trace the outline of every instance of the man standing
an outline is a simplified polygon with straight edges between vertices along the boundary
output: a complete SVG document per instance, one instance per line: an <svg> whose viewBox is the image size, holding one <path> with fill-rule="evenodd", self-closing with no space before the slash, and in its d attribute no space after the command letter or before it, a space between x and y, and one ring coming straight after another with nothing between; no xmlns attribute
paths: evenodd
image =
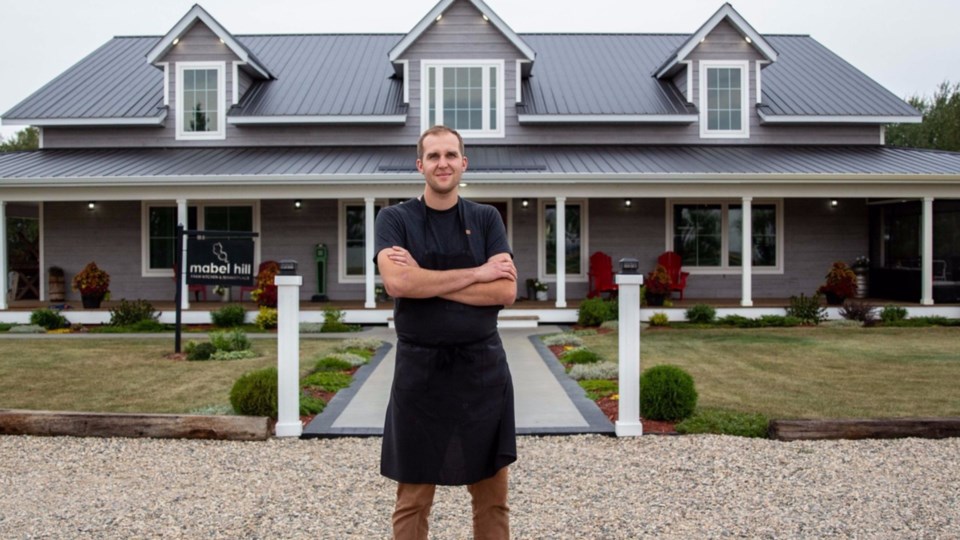
<svg viewBox="0 0 960 540"><path fill-rule="evenodd" d="M507 465L517 460L512 382L497 328L498 311L515 300L517 273L499 213L493 207L459 199L458 188L467 163L461 136L453 129L437 125L423 133L418 143L417 170L425 177L424 195L382 210L376 220L376 261L387 292L396 299L394 315L398 339L395 373L385 422L380 473L398 482L397 501L392 520L395 539L426 539L435 485L467 485L472 498L474 537L478 539L509 539L507 495Z"/></svg>

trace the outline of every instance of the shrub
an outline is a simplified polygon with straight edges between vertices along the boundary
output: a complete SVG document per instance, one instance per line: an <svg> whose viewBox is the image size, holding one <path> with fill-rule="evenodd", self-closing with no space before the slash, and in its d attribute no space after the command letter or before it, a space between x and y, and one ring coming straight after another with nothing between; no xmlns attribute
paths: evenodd
<svg viewBox="0 0 960 540"><path fill-rule="evenodd" d="M598 326L606 321L618 319L618 305L616 300L605 300L599 297L582 300L578 312L578 324L582 326Z"/></svg>
<svg viewBox="0 0 960 540"><path fill-rule="evenodd" d="M325 333L336 332L346 332L353 331L354 327L343 322L344 312L336 309L324 309L324 322L321 331Z"/></svg>
<svg viewBox="0 0 960 540"><path fill-rule="evenodd" d="M241 329L235 329L231 331L221 332L215 332L210 334L210 341L218 351L237 351L251 349L251 344L249 339Z"/></svg>
<svg viewBox="0 0 960 540"><path fill-rule="evenodd" d="M339 352L328 354L326 357L343 361L349 363L352 367L356 367L364 365L369 362L369 358L364 355L351 352Z"/></svg>
<svg viewBox="0 0 960 540"><path fill-rule="evenodd" d="M234 360L254 358L260 355L250 349L245 350L229 351L217 351L210 355L209 360Z"/></svg>
<svg viewBox="0 0 960 540"><path fill-rule="evenodd" d="M795 296L790 296L790 304L786 311L788 316L797 318L804 324L810 324L819 325L819 323L826 319L826 309L821 306L821 297L819 293L807 298L802 292L799 297Z"/></svg>
<svg viewBox="0 0 960 540"><path fill-rule="evenodd" d="M602 362L593 364L580 364L572 366L568 374L570 378L575 380L600 379L610 379L617 378L619 372L617 364L612 362Z"/></svg>
<svg viewBox="0 0 960 540"><path fill-rule="evenodd" d="M571 333L563 333L561 334L556 334L545 337L543 339L544 344L548 346L564 346L569 345L575 347L582 346L583 343L581 338Z"/></svg>
<svg viewBox="0 0 960 540"><path fill-rule="evenodd" d="M693 379L687 372L676 366L668 365L661 365L645 370L640 379L640 404L643 417L648 419L673 421L687 418L694 412L698 398Z"/></svg>
<svg viewBox="0 0 960 540"><path fill-rule="evenodd" d="M760 321L756 319L752 319L741 315L732 314L723 317L717 320L718 324L737 327L740 328L754 328L760 326Z"/></svg>
<svg viewBox="0 0 960 540"><path fill-rule="evenodd" d="M762 315L759 319L760 327L786 327L799 326L803 324L803 321L798 318L792 316L770 315Z"/></svg>
<svg viewBox="0 0 960 540"><path fill-rule="evenodd" d="M619 321L606 321L600 325L600 329L606 329L614 331L619 331Z"/></svg>
<svg viewBox="0 0 960 540"><path fill-rule="evenodd" d="M147 320L142 320L133 324L128 327L132 332L147 333L163 332L167 330L166 326L158 321L153 319L149 319Z"/></svg>
<svg viewBox="0 0 960 540"><path fill-rule="evenodd" d="M270 260L262 262L259 266L255 282L256 289L251 293L251 297L260 306L272 307L273 308L277 307L277 288L274 282L276 275L279 274L279 264L275 261Z"/></svg>
<svg viewBox="0 0 960 540"><path fill-rule="evenodd" d="M0 323L0 332L10 331L9 330L15 325L12 323Z"/></svg>
<svg viewBox="0 0 960 540"><path fill-rule="evenodd" d="M341 371L345 371L350 369L354 366L351 363L341 359L328 356L318 360L314 368L314 372Z"/></svg>
<svg viewBox="0 0 960 540"><path fill-rule="evenodd" d="M45 333L46 329L41 326L33 324L29 324L27 325L16 325L9 328L8 333L22 333L26 334L31 333Z"/></svg>
<svg viewBox="0 0 960 540"><path fill-rule="evenodd" d="M299 415L305 416L318 414L324 410L327 403L321 398L312 396L306 393L302 393L299 400L300 410Z"/></svg>
<svg viewBox="0 0 960 540"><path fill-rule="evenodd" d="M562 354L561 359L564 363L579 364L588 364L600 362L602 359L597 353L586 348L577 348L566 351Z"/></svg>
<svg viewBox="0 0 960 540"><path fill-rule="evenodd" d="M686 310L686 320L692 323L709 324L714 322L716 318L716 310L711 306L704 304L698 304Z"/></svg>
<svg viewBox="0 0 960 540"><path fill-rule="evenodd" d="M214 311L210 314L213 325L222 328L232 328L244 325L246 311L241 304L229 304Z"/></svg>
<svg viewBox="0 0 960 540"><path fill-rule="evenodd" d="M683 434L717 434L758 438L767 438L769 420L762 414L736 412L713 409L701 409L689 418L676 425L676 432Z"/></svg>
<svg viewBox="0 0 960 540"><path fill-rule="evenodd" d="M234 410L241 415L277 417L278 395L278 371L275 366L243 374L234 384L230 392L230 402Z"/></svg>
<svg viewBox="0 0 960 540"><path fill-rule="evenodd" d="M816 292L828 295L828 299L831 295L841 300L855 296L856 290L856 275L845 262L839 261L833 263L832 267L825 277L825 284L820 287Z"/></svg>
<svg viewBox="0 0 960 540"><path fill-rule="evenodd" d="M30 316L30 323L44 328L47 330L55 330L61 328L67 328L71 325L68 320L57 312L50 309L40 309L32 312Z"/></svg>
<svg viewBox="0 0 960 540"><path fill-rule="evenodd" d="M299 331L301 334L306 333L322 333L323 323L302 322L299 326Z"/></svg>
<svg viewBox="0 0 960 540"><path fill-rule="evenodd" d="M340 346L335 349L340 352L356 349L362 349L372 351L377 350L384 343L380 340L375 338L350 338L343 341Z"/></svg>
<svg viewBox="0 0 960 540"><path fill-rule="evenodd" d="M314 373L305 378L302 382L303 386L308 386L315 387L328 392L336 392L349 386L352 381L352 376L344 373L327 371Z"/></svg>
<svg viewBox="0 0 960 540"><path fill-rule="evenodd" d="M157 320L161 314L153 309L154 308L149 301L141 299L133 301L129 301L122 299L117 305L110 309L110 325L115 326L129 326L145 320Z"/></svg>
<svg viewBox="0 0 960 540"><path fill-rule="evenodd" d="M847 300L839 310L839 314L845 319L867 323L871 322L875 319L876 307L866 302L855 300Z"/></svg>
<svg viewBox="0 0 960 540"><path fill-rule="evenodd" d="M260 307L259 312L255 320L257 327L264 330L277 328L278 324L278 309L267 307Z"/></svg>
<svg viewBox="0 0 960 540"><path fill-rule="evenodd" d="M650 326L659 327L665 327L669 325L669 318L667 314L660 312L652 314L649 320Z"/></svg>
<svg viewBox="0 0 960 540"><path fill-rule="evenodd" d="M214 353L218 350L212 343L208 342L197 343L193 342L189 342L186 347L185 350L187 354L187 359L191 361L198 361L209 360Z"/></svg>
<svg viewBox="0 0 960 540"><path fill-rule="evenodd" d="M881 322L888 323L897 322L906 319L908 314L907 309L899 306L888 305L883 308L880 314Z"/></svg>
<svg viewBox="0 0 960 540"><path fill-rule="evenodd" d="M589 379L587 380L582 380L578 383L586 392L588 398L595 401L600 398L608 396L617 392L618 390L618 382L616 381L604 379Z"/></svg>

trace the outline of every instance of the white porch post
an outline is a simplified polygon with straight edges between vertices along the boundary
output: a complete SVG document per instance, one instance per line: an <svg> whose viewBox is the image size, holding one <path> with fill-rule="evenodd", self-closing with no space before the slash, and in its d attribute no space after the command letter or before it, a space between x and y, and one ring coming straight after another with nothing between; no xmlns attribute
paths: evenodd
<svg viewBox="0 0 960 540"><path fill-rule="evenodd" d="M921 286L921 296L920 303L923 305L934 305L932 276L933 272L933 203L934 199L930 197L923 198L922 223L922 255L921 272L922 277Z"/></svg>
<svg viewBox="0 0 960 540"><path fill-rule="evenodd" d="M180 256L181 260L181 265L179 274L181 283L181 309L186 310L190 308L189 293L186 282L186 273L187 268L186 255L187 236L183 236L182 243L178 248L181 250ZM188 218L188 208L186 199L177 199L177 220L178 224L182 224L185 230L189 227Z"/></svg>
<svg viewBox="0 0 960 540"><path fill-rule="evenodd" d="M742 197L742 221L741 225L742 233L742 283L741 306L750 308L753 304L752 299L752 197Z"/></svg>
<svg viewBox="0 0 960 540"><path fill-rule="evenodd" d="M565 205L566 197L556 197L556 223L555 227L556 237L555 250L556 266L555 270L556 280L556 308L567 308L565 287L566 283L565 264L566 253L565 244Z"/></svg>
<svg viewBox="0 0 960 540"><path fill-rule="evenodd" d="M374 231L375 223L374 216L375 208L374 206L375 198L371 197L364 197L365 207L365 280L365 308L371 309L376 307L375 296L375 269L373 261L374 253Z"/></svg>
<svg viewBox="0 0 960 540"><path fill-rule="evenodd" d="M8 309L7 297L9 289L7 247L6 242L7 235L6 230L6 213L5 211L6 201L0 201L0 276L2 276L3 282L0 298L0 309L4 310Z"/></svg>
<svg viewBox="0 0 960 540"><path fill-rule="evenodd" d="M618 418L615 424L615 432L618 437L639 436L643 434L640 418L640 330L640 288L643 283L643 274L616 274L616 282L619 287L619 342L619 405Z"/></svg>
<svg viewBox="0 0 960 540"><path fill-rule="evenodd" d="M302 425L299 418L300 393L299 384L299 294L303 276L295 275L296 262L286 260L281 262L281 274L276 276L278 317L277 353L278 357L278 420L275 429L276 437L299 437L302 433ZM292 265L291 274L285 273L290 266Z"/></svg>

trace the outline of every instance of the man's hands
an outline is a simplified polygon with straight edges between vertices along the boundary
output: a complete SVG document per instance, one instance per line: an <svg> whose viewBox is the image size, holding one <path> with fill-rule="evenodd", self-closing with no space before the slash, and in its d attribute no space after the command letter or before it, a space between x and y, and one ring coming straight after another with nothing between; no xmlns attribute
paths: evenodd
<svg viewBox="0 0 960 540"><path fill-rule="evenodd" d="M517 282L517 270L510 255L505 253L492 256L484 265L478 267L478 282L485 283L502 279L507 279L514 282Z"/></svg>

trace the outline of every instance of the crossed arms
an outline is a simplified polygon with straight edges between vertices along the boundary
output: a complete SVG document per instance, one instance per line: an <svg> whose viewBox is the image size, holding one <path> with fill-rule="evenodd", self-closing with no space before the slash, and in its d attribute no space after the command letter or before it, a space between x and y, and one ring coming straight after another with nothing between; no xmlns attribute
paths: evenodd
<svg viewBox="0 0 960 540"><path fill-rule="evenodd" d="M483 265L471 268L451 270L430 270L421 268L406 249L396 246L380 250L377 257L377 264L387 292L392 296L402 298L427 298L438 297L474 306L512 305L516 297L517 270L509 253L502 253L492 256Z"/></svg>

